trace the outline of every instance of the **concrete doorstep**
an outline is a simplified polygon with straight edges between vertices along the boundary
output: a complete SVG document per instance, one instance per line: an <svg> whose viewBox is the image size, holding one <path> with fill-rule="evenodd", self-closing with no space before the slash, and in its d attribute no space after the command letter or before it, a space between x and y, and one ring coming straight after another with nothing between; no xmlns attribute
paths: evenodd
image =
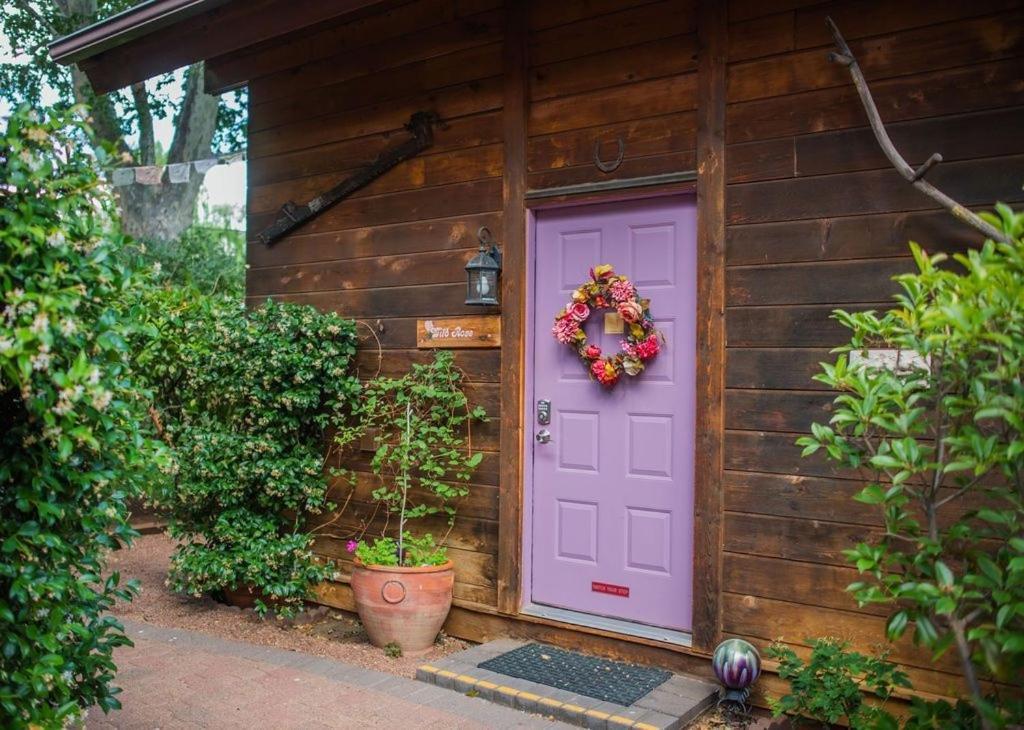
<svg viewBox="0 0 1024 730"><path fill-rule="evenodd" d="M686 726L716 703L718 696L718 686L700 679L676 674L628 707L541 684L500 674L478 667L481 663L524 645L526 642L503 639L483 644L418 667L417 680L473 697L481 697L497 704L527 712L545 715L576 726L597 729L637 728L641 730L674 730Z"/></svg>

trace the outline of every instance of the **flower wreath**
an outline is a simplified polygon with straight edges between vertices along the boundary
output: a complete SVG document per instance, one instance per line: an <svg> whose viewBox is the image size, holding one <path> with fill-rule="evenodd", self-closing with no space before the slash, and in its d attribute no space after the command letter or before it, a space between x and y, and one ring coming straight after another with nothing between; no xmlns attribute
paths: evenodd
<svg viewBox="0 0 1024 730"><path fill-rule="evenodd" d="M627 277L615 274L612 265L603 264L590 269L590 280L574 290L571 303L557 314L552 333L560 343L572 345L592 376L605 388L612 388L623 373L635 377L645 369L645 363L658 354L663 336L655 327L649 311L649 300L640 298L634 285ZM621 352L604 357L599 346L588 343L582 324L590 316L592 309L615 308L626 325L626 336L621 345Z"/></svg>

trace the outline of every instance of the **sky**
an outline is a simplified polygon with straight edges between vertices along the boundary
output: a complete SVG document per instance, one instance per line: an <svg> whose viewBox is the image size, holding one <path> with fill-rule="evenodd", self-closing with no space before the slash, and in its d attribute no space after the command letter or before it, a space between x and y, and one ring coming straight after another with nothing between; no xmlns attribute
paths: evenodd
<svg viewBox="0 0 1024 730"><path fill-rule="evenodd" d="M243 160L226 165L219 165L211 169L206 175L200 197L201 204L199 214L202 220L204 202L211 206L229 205L237 211L233 224L240 229L245 227L244 210L246 195L246 164ZM171 119L154 119L154 131L157 142L167 149L170 145L173 135L173 125ZM2 33L0 33L0 63L10 63L27 62L27 58L15 56ZM0 98L0 120L9 114L10 109L4 100ZM51 104L57 99L53 93L47 95L44 89L43 104Z"/></svg>

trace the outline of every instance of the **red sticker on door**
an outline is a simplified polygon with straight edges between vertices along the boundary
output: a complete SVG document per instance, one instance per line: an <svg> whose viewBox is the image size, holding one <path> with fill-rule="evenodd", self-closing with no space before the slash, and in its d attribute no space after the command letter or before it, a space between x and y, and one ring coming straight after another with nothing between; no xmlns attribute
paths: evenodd
<svg viewBox="0 0 1024 730"><path fill-rule="evenodd" d="M608 594L623 597L629 597L629 587L600 582L592 582L592 591L595 592Z"/></svg>

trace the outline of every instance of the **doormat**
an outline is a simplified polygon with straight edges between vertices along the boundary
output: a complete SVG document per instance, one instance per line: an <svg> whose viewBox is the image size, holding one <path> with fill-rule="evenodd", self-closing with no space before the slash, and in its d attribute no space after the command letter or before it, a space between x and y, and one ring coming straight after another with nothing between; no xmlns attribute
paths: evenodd
<svg viewBox="0 0 1024 730"><path fill-rule="evenodd" d="M672 674L665 670L598 658L534 643L530 643L480 663L480 668L625 706L631 705L670 678Z"/></svg>

